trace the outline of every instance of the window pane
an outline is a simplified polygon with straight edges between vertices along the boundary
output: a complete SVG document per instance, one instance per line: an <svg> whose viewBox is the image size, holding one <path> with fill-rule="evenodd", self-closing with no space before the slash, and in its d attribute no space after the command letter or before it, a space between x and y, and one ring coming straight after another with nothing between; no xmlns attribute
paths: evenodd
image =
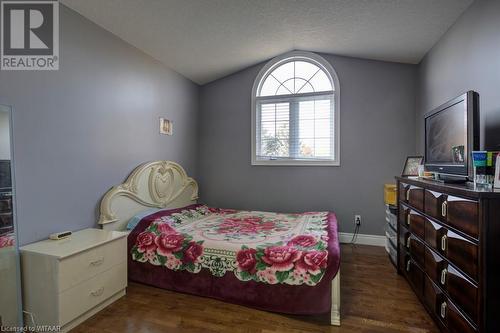
<svg viewBox="0 0 500 333"><path fill-rule="evenodd" d="M314 76L309 82L311 83L316 93L317 92L333 90L333 88L329 78L328 77L323 71L318 71Z"/></svg>
<svg viewBox="0 0 500 333"><path fill-rule="evenodd" d="M332 113L331 106L332 104L331 100L316 100L315 103L315 117L318 118L330 118Z"/></svg>
<svg viewBox="0 0 500 333"><path fill-rule="evenodd" d="M260 147L258 147L258 155L262 157L289 157L289 103L269 103L260 105L261 112L260 133Z"/></svg>
<svg viewBox="0 0 500 333"><path fill-rule="evenodd" d="M275 95L276 91L278 88L280 84L280 82L276 80L273 76L268 76L264 82L263 84L260 92L260 96L271 96Z"/></svg>
<svg viewBox="0 0 500 333"><path fill-rule="evenodd" d="M330 144L330 138L327 138L323 139L316 139L315 142L315 156L317 157L321 157L325 158L326 157L330 157L331 153Z"/></svg>
<svg viewBox="0 0 500 333"><path fill-rule="evenodd" d="M281 85L276 92L275 96L276 95L286 95L291 94L290 90L283 85Z"/></svg>
<svg viewBox="0 0 500 333"><path fill-rule="evenodd" d="M308 82L306 82L303 86L299 86L299 91L298 89L297 93L307 93L314 92L313 86Z"/></svg>
<svg viewBox="0 0 500 333"><path fill-rule="evenodd" d="M296 61L295 64L295 77L304 79L306 81L310 80L313 76L319 69L319 67L309 62L301 61Z"/></svg>
<svg viewBox="0 0 500 333"><path fill-rule="evenodd" d="M301 120L304 119L314 119L315 114L314 110L315 106L315 102L313 101L302 101L300 102L299 103L299 117Z"/></svg>
<svg viewBox="0 0 500 333"><path fill-rule="evenodd" d="M311 158L315 156L314 151L314 139L301 139L300 142L300 146L299 157L303 158L307 158L307 157Z"/></svg>
<svg viewBox="0 0 500 333"><path fill-rule="evenodd" d="M314 119L302 119L300 120L299 121L299 138L314 138Z"/></svg>
<svg viewBox="0 0 500 333"><path fill-rule="evenodd" d="M314 133L316 138L329 138L330 136L330 130L331 124L330 119L319 119L321 120L316 119L315 122L315 129Z"/></svg>
<svg viewBox="0 0 500 333"><path fill-rule="evenodd" d="M294 77L294 64L293 62L289 62L282 65L277 68L271 73L276 79L282 83L286 81L288 79L290 79Z"/></svg>

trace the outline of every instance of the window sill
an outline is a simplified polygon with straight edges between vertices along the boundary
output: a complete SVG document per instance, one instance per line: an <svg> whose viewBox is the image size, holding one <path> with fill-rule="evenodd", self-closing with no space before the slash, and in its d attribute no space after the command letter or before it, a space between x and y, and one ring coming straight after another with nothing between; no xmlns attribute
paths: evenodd
<svg viewBox="0 0 500 333"><path fill-rule="evenodd" d="M340 167L340 161L319 161L317 160L313 161L281 160L252 160L251 165L254 166L321 166Z"/></svg>

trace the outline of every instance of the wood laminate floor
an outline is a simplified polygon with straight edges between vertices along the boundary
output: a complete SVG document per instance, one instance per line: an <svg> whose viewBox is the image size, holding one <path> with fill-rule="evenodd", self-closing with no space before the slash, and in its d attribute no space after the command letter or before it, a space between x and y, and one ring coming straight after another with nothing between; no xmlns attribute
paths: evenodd
<svg viewBox="0 0 500 333"><path fill-rule="evenodd" d="M315 332L359 332L382 333L405 332L419 333L439 331L404 279L396 273L382 247L342 245L341 288L341 327L330 326L328 316L291 316L265 312L206 298L172 292L130 282L126 296L119 300L74 329L71 333L104 333L127 332L133 333L180 332Z"/></svg>

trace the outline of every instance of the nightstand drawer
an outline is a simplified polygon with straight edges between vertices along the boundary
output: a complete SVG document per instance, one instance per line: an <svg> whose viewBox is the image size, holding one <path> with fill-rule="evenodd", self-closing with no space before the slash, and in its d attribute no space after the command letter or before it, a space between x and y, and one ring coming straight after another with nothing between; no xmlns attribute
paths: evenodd
<svg viewBox="0 0 500 333"><path fill-rule="evenodd" d="M59 291L62 292L85 281L102 272L106 271L113 266L120 263L126 262L126 255L127 249L126 238L121 238L110 242L88 250L74 255L60 261L59 268Z"/></svg>
<svg viewBox="0 0 500 333"><path fill-rule="evenodd" d="M108 270L82 283L59 294L60 316L59 321L60 325L64 325L106 300L118 292L127 287L127 264L124 262L114 266Z"/></svg>

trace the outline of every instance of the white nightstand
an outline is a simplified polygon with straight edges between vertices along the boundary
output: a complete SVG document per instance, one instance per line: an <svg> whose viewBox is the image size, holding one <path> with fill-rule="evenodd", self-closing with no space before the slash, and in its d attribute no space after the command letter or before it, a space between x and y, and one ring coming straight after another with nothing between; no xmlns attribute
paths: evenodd
<svg viewBox="0 0 500 333"><path fill-rule="evenodd" d="M126 294L127 282L127 232L108 231L97 229L86 229L74 233L69 238L61 240L46 240L20 247L21 255L23 290L23 304L24 310L33 313L36 325L61 326L63 331L71 329ZM28 321L27 325L33 324Z"/></svg>

